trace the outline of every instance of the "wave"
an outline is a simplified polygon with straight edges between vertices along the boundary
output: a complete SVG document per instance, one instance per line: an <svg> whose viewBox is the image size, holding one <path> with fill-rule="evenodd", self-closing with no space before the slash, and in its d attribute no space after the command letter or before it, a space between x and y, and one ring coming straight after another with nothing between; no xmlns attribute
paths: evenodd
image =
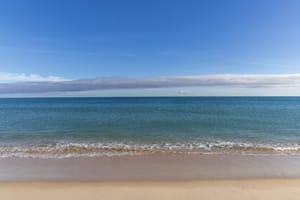
<svg viewBox="0 0 300 200"><path fill-rule="evenodd" d="M109 143L62 143L38 145L0 145L0 157L13 157L36 158L59 158L82 157L113 156L130 155L138 155L160 153L177 153L192 154L190 153L199 154L224 154L228 153L233 154L233 153L250 154L256 153L285 154L300 154L300 144L263 144L220 141L215 142L207 142L203 143L199 142L171 143L134 144L130 143L119 143L115 142Z"/></svg>

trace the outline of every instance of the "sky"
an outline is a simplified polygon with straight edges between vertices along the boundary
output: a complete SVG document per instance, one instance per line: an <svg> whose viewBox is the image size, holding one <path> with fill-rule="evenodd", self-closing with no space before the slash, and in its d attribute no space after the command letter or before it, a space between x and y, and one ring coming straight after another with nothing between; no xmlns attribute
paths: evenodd
<svg viewBox="0 0 300 200"><path fill-rule="evenodd" d="M178 96L285 95L289 96L300 95L300 1L296 0L155 0L148 1L138 0L85 0L0 0L0 96L151 96Z"/></svg>

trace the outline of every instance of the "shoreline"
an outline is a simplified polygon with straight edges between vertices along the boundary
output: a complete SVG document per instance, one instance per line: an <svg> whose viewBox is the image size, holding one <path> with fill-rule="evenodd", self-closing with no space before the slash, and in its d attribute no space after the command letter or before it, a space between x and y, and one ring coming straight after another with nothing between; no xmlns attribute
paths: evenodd
<svg viewBox="0 0 300 200"><path fill-rule="evenodd" d="M300 179L255 179L251 180L209 180L187 181L155 181L133 182L128 181L124 182L37 182L12 182L6 183L0 182L0 199L13 200L17 199L30 200L41 199L50 200L57 199L70 200L93 199L125 200L146 199L144 200L159 199L171 200L178 199L220 199L229 200L271 199L275 200L283 199L298 200L300 195Z"/></svg>
<svg viewBox="0 0 300 200"><path fill-rule="evenodd" d="M64 158L95 157L110 156L127 156L157 154L190 154L209 155L213 154L218 155L223 154L256 155L256 154L263 155L300 155L300 148L298 143L290 144L263 143L223 141L211 142L183 141L182 143L178 142L164 143L149 143L151 144L135 143L132 144L124 142L91 143L87 142L70 142L35 144L27 144L23 145L13 144L0 144L0 158L7 158L11 157L22 158L42 158L40 159L57 158L59 159Z"/></svg>

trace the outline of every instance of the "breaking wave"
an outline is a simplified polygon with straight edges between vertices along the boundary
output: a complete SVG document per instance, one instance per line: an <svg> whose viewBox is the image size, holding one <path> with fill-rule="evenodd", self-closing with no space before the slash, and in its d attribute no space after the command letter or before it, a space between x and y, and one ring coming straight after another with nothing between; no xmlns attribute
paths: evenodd
<svg viewBox="0 0 300 200"><path fill-rule="evenodd" d="M161 153L205 154L235 154L233 153L243 154L300 154L300 144L266 144L244 143L217 141L219 142L207 142L203 143L199 142L173 143L162 143L142 144L120 143L115 142L109 143L61 143L37 145L0 145L0 157L13 157L36 158L59 158L82 157L112 156L133 155L137 155Z"/></svg>

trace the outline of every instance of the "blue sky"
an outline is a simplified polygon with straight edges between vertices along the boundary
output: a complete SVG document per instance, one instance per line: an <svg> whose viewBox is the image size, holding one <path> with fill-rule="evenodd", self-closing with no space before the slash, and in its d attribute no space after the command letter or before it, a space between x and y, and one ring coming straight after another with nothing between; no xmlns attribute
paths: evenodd
<svg viewBox="0 0 300 200"><path fill-rule="evenodd" d="M122 0L97 1L59 0L26 0L0 0L0 73L14 75L24 73L26 76L32 74L45 77L54 76L64 79L83 79L109 77L148 77L223 74L291 74L300 73L300 1L294 0L240 0L222 1L213 0L207 1L193 0L180 1L172 0L146 1L138 0L134 1Z"/></svg>

